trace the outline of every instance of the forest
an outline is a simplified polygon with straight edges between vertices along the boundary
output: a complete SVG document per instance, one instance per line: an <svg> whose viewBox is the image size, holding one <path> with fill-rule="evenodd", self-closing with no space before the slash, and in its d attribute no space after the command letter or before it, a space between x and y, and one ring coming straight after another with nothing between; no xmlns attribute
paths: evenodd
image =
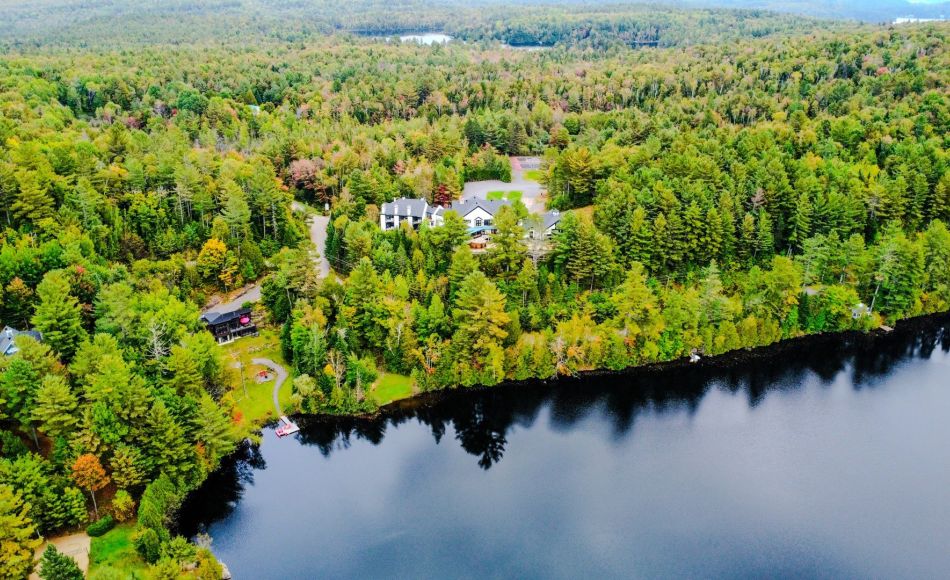
<svg viewBox="0 0 950 580"><path fill-rule="evenodd" d="M231 396L234 376L222 350L198 319L209 298L260 282L254 317L279 335L280 350L293 372L291 413L371 415L379 403L367 393L383 372L410 378L412 393L632 367L763 346L814 333L873 330L906 318L950 310L950 179L948 164L950 60L945 23L896 27L822 22L759 11L657 11L639 6L518 6L503 20L492 7L469 19L419 1L414 11L432 10L426 29L442 30L468 41L428 46L360 35L408 30L412 19L371 19L343 6L297 20L298 3L277 3L272 15L253 27L254 12L220 4L150 3L124 14L121 3L97 5L70 35L51 40L67 2L48 0L30 5L5 3L0 66L0 324L19 330L15 351L0 358L0 577L22 578L31 570L39 537L82 528L100 534L119 522L134 523L134 549L150 577L221 577L207 543L174 536L177 506L252 430L243 425ZM449 210L442 226L380 230L380 206L402 196L439 203L459 198L466 180L511 179L508 156L539 156L547 206L564 214L553 236L540 244L525 235L535 217L519 202L499 210L488 250L473 253L465 221ZM305 219L327 206L330 220L325 247L313 247ZM123 34L102 35L111 17L131 22ZM318 254L330 261L332 275L320 277L312 262ZM103 566L92 577L123 577L122 570ZM549 49L526 51L506 45L543 45Z"/></svg>

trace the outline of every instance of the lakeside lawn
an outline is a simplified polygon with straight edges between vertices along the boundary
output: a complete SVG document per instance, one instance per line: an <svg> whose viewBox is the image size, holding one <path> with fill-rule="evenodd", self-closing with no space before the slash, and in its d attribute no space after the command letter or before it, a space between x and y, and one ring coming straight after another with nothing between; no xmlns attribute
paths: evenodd
<svg viewBox="0 0 950 580"><path fill-rule="evenodd" d="M132 542L132 536L134 532L134 524L128 523L119 525L100 537L92 538L90 547L88 580L112 578L130 578L147 579L152 578L147 564L141 559Z"/></svg>
<svg viewBox="0 0 950 580"><path fill-rule="evenodd" d="M263 422L277 418L273 406L272 397L274 379L261 383L257 383L257 373L266 368L251 362L255 358L268 358L291 372L291 367L282 357L277 330L261 328L259 336L241 338L229 344L222 346L224 363L229 371L229 392L224 396L232 398L241 416L236 418L235 424L243 433L247 433ZM279 397L282 409L289 405L292 378L288 378L287 382L282 386ZM237 363L240 363L244 381L243 386Z"/></svg>
<svg viewBox="0 0 950 580"><path fill-rule="evenodd" d="M381 373L369 394L379 405L384 405L397 400L407 398L413 395L412 383L412 379L408 376L389 373Z"/></svg>
<svg viewBox="0 0 950 580"><path fill-rule="evenodd" d="M504 198L512 202L518 201L522 200L523 192L518 190L511 191L491 191L486 194L486 200L500 200Z"/></svg>

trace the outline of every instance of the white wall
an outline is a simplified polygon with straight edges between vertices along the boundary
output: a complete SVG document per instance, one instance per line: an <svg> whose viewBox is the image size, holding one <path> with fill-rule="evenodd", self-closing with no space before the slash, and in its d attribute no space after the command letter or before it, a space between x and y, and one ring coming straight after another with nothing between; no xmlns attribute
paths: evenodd
<svg viewBox="0 0 950 580"><path fill-rule="evenodd" d="M487 220L494 222L494 217L482 208L476 208L468 214L462 217L467 223L469 228L476 227L475 222L476 218L481 218L484 226L484 221Z"/></svg>

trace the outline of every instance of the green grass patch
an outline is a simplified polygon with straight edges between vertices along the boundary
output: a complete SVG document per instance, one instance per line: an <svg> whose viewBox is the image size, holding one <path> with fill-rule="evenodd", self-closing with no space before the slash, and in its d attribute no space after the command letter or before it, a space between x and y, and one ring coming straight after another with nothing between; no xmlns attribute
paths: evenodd
<svg viewBox="0 0 950 580"><path fill-rule="evenodd" d="M370 392L370 396L380 405L384 405L394 401L410 397L413 393L412 388L412 379L407 376L389 373L382 373Z"/></svg>
<svg viewBox="0 0 950 580"><path fill-rule="evenodd" d="M288 372L292 372L292 368L282 357L277 330L261 328L259 336L242 338L222 347L224 363L229 368L229 392L225 395L233 400L238 412L234 417L235 423L242 435L249 433L255 426L272 419L276 419L272 398L274 383L273 379L263 383L257 383L257 374L266 367L250 362L255 358L267 358L284 367ZM290 378L281 388L279 398L283 409L289 404L291 387ZM239 361L241 368L235 368Z"/></svg>
<svg viewBox="0 0 950 580"><path fill-rule="evenodd" d="M150 578L149 567L140 557L131 541L134 530L134 524L121 524L100 537L92 538L90 549L88 578L92 580L99 578Z"/></svg>
<svg viewBox="0 0 950 580"><path fill-rule="evenodd" d="M525 179L537 182L541 181L544 175L543 171L539 169L524 170L523 176Z"/></svg>
<svg viewBox="0 0 950 580"><path fill-rule="evenodd" d="M521 200L523 193L522 191L515 190L511 191L491 191L486 193L486 200L496 200L507 199L512 202Z"/></svg>

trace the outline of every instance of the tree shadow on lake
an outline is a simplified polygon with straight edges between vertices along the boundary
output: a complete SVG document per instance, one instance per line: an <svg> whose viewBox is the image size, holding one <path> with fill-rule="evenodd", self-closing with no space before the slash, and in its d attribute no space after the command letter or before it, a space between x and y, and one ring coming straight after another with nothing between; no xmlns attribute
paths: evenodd
<svg viewBox="0 0 950 580"><path fill-rule="evenodd" d="M266 463L260 451L260 447L245 440L234 453L223 460L220 468L211 474L200 488L189 494L179 510L179 517L176 522L178 531L189 537L201 532L205 532L205 524L228 517L242 498L246 487L254 484L254 475L256 471L266 469Z"/></svg>
<svg viewBox="0 0 950 580"><path fill-rule="evenodd" d="M412 420L429 427L436 442L441 443L450 426L462 448L477 458L478 465L487 470L502 459L508 444L508 433L513 426L530 427L546 409L552 429L568 432L594 415L609 421L613 439L620 441L629 436L640 414L696 413L706 392L715 387L746 395L750 408L759 405L771 392L799 390L811 380L827 386L848 369L856 390L872 384L912 358L929 358L937 347L950 352L950 323L946 318L912 321L893 333L830 335L793 341L771 348L710 359L699 364L635 369L629 372L520 383L485 389L462 389L439 392L430 397L389 408L374 419L332 418L303 418L301 424L300 443L317 446L325 456L347 447L353 438L380 444L388 429Z"/></svg>
<svg viewBox="0 0 950 580"><path fill-rule="evenodd" d="M631 435L638 416L683 413L693 416L710 389L721 389L734 394L745 394L750 407L756 407L773 392L799 390L809 383L827 386L848 370L855 389L869 387L912 358L930 358L937 348L950 353L950 319L916 320L889 334L823 336L785 343L773 348L705 360L699 364L636 369L629 372L513 384L486 389L463 389L444 391L392 406L375 418L298 417L301 430L295 437L300 444L316 447L324 457L346 450L355 439L378 445L384 440L387 430L411 421L428 427L437 445L443 442L451 427L455 440L486 471L502 460L509 444L508 435L513 426L531 427L539 417L547 417L553 430L567 432L596 417L611 426L611 437L619 443ZM264 462L256 448L240 451L189 498L188 510L198 506L195 521L211 522L227 516L242 494L245 486L253 481L253 470L264 468ZM194 525L184 531L196 532Z"/></svg>

